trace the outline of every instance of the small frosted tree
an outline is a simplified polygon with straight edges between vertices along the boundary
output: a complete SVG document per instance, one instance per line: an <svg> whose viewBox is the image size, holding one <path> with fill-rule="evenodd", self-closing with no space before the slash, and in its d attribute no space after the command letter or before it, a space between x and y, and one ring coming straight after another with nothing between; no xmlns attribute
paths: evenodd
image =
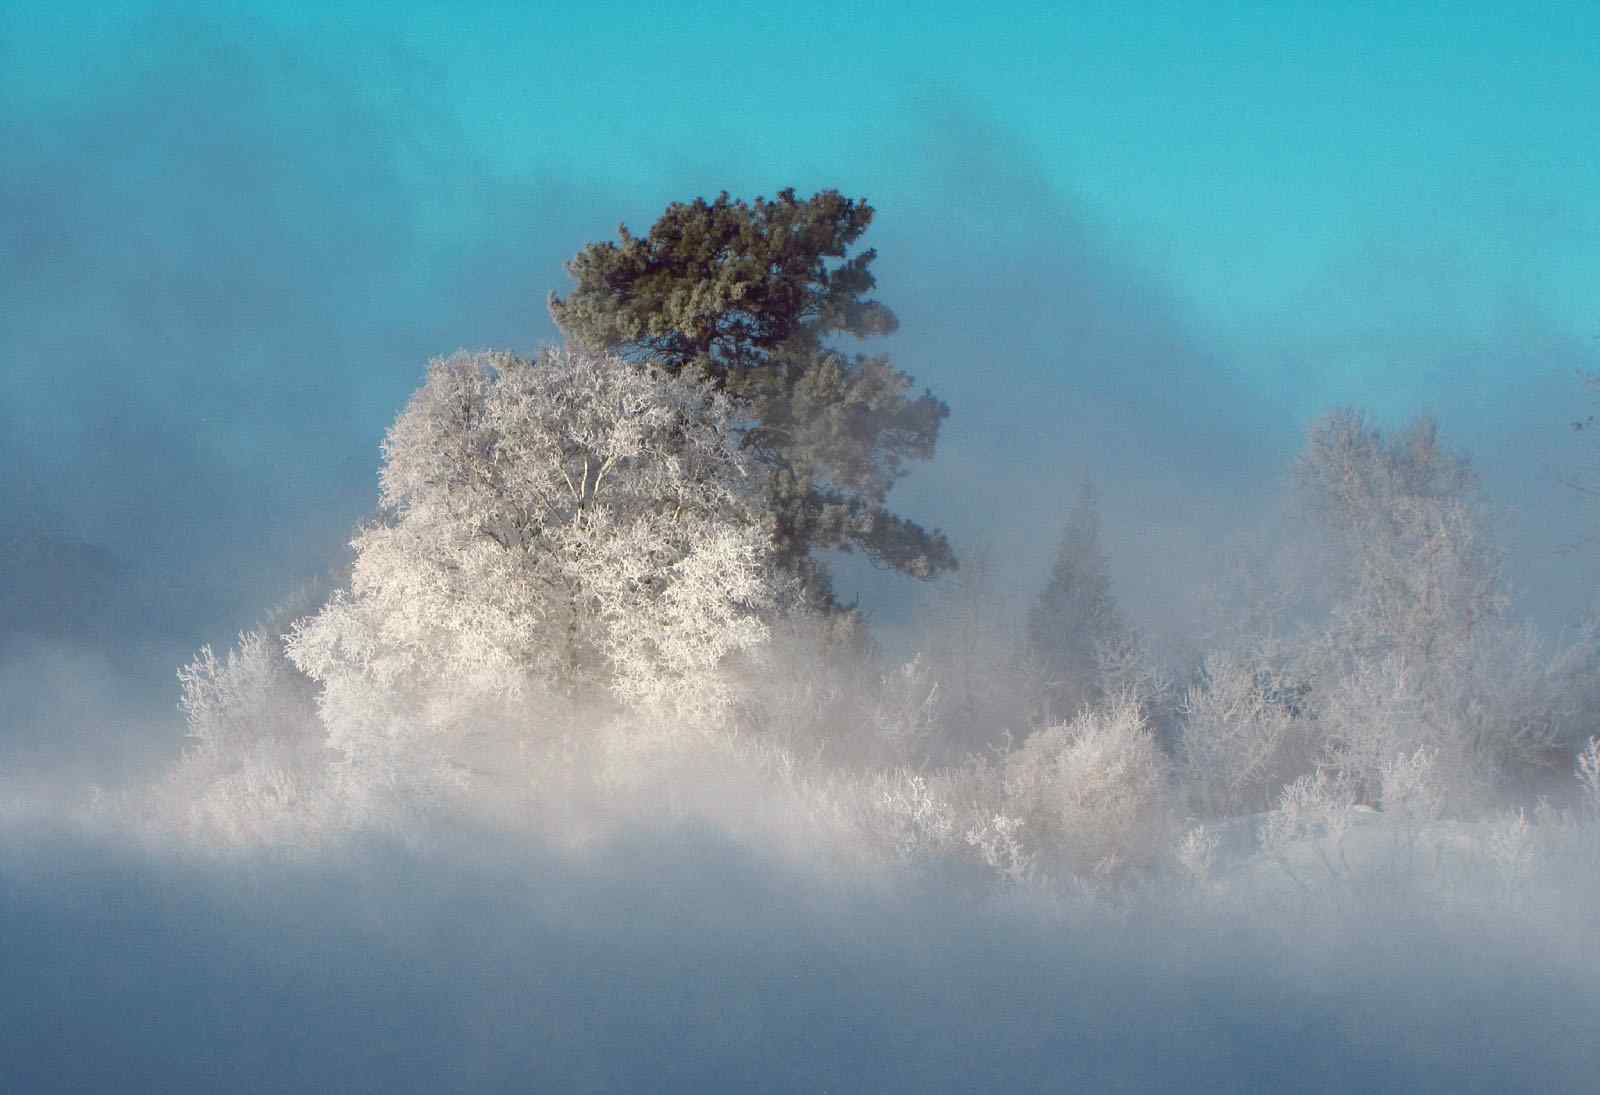
<svg viewBox="0 0 1600 1095"><path fill-rule="evenodd" d="M317 686L288 661L283 648L284 630L312 590L306 589L278 608L256 629L240 634L236 645L219 657L208 644L177 672L189 744L172 776L169 791L177 796L178 815L190 835L211 843L250 844L259 840L307 836L331 819L321 811L325 748L316 704Z"/></svg>
<svg viewBox="0 0 1600 1095"><path fill-rule="evenodd" d="M767 632L760 612L770 603L769 522L736 444L733 406L707 385L601 355L558 349L531 361L502 353L463 353L432 363L427 380L386 435L381 481L384 519L357 535L351 586L297 626L287 646L295 665L323 684L322 708L332 744L352 756L381 752L401 739L442 738L491 707L502 716L540 693L567 701L607 690L636 705L658 704L690 716L717 710L726 697L717 669L727 655L759 644Z"/></svg>
<svg viewBox="0 0 1600 1095"><path fill-rule="evenodd" d="M1528 629L1515 623L1487 508L1466 459L1443 448L1433 421L1422 418L1388 438L1356 411L1333 412L1313 424L1296 470L1298 484L1321 533L1334 545L1334 603L1328 628L1301 653L1302 676L1316 681L1312 694L1328 758L1368 802L1381 800L1382 772L1400 757L1427 750L1451 811L1470 811L1492 793L1545 764L1576 724L1568 667L1583 660L1580 647L1554 658Z"/></svg>

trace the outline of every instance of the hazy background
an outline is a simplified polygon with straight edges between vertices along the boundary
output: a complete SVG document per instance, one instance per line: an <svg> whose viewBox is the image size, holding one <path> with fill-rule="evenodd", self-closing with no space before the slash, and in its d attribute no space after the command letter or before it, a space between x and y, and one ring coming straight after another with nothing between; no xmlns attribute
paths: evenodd
<svg viewBox="0 0 1600 1095"><path fill-rule="evenodd" d="M119 619L183 641L224 638L299 581L323 570L374 499L378 441L433 355L470 345L530 349L554 337L543 298L567 285L561 261L624 222L642 231L670 200L836 187L875 204L880 294L902 317L895 360L953 407L938 460L903 485L901 507L965 541L991 540L1025 585L1038 581L1077 480L1098 479L1122 600L1155 630L1200 553L1279 475L1306 419L1336 403L1360 403L1392 424L1421 409L1439 414L1448 440L1471 451L1497 497L1521 506L1519 576L1538 612L1572 607L1574 570L1547 550L1570 538L1584 508L1552 482L1584 452L1565 428L1585 399L1572 374L1600 352L1600 171L1585 143L1600 82L1590 51L1600 20L1587 6L1409 5L1403 12L1310 5L1215 5L1199 20L1183 6L1073 4L1069 15L1041 8L828 4L770 18L740 6L334 5L313 16L297 6L102 5L92 13L24 3L0 13L0 526L87 544L94 563L155 587ZM893 624L903 618L904 585L848 569L840 585Z"/></svg>
<svg viewBox="0 0 1600 1095"><path fill-rule="evenodd" d="M327 572L375 499L379 441L433 356L462 346L530 349L555 338L544 296L568 288L561 262L623 222L642 232L671 200L833 187L874 204L879 295L902 319L886 350L952 407L938 456L897 491L899 509L1005 561L1012 597L1034 594L1080 479L1097 480L1119 600L1151 635L1182 637L1190 593L1230 531L1257 519L1311 417L1337 403L1362 404L1389 426L1431 410L1502 503L1525 609L1555 627L1591 604L1597 550L1558 553L1588 530L1589 505L1557 482L1593 453L1567 423L1595 409L1574 371L1600 367L1600 164L1593 155L1600 9L1585 4L1208 4L1001 5L814 3L768 15L745 4L457 4L43 5L0 7L0 768L42 802L62 771L108 780L169 761L182 745L172 670L203 641L223 645L305 581ZM92 1069L125 1069L127 1090L270 1082L298 1059L304 1087L482 1089L537 1079L569 1091L655 1083L665 1051L683 1091L730 1077L792 1077L796 1089L1056 1087L1063 1074L1099 1086L1182 1075L1201 1088L1309 1086L1503 1091L1537 1067L1553 1091L1591 1067L1596 1001L1573 990L1568 957L1518 943L1463 971L1448 932L1358 940L1342 974L1280 949L1201 934L1087 970L1099 944L1025 935L999 945L991 922L836 901L819 929L790 911L808 887L702 835L573 867L518 860L449 869L380 851L351 864L206 874L79 846L10 816L2 793L0 1078L29 1091L118 1082ZM892 643L916 645L918 591L907 581L844 564L838 591L861 599ZM1167 1032L1167 1056L1149 1056L1134 1019ZM1371 970L1395 990L1372 1012ZM659 1017L713 1015L711 1028ZM1453 992L1463 1011L1427 1010Z"/></svg>

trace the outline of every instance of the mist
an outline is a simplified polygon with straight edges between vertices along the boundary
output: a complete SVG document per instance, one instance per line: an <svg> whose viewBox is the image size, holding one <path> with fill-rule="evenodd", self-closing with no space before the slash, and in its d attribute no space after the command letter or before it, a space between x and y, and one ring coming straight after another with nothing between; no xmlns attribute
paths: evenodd
<svg viewBox="0 0 1600 1095"><path fill-rule="evenodd" d="M0 1042L0 1086L19 1091L148 1090L1584 1090L1600 1063L1600 955L1594 542L1588 374L1600 368L1600 174L1578 151L1598 78L1578 47L1600 31L1583 13L1435 10L1353 16L1233 10L1202 29L1162 4L1051 15L821 5L805 17L612 5L586 14L338 4L320 15L130 4L70 15L27 4L0 14ZM877 288L900 327L871 344L951 407L935 452L894 487L893 510L949 535L962 567L931 583L831 556L836 595L860 614L854 639L807 618L773 622L766 644L729 655L715 715L645 711L605 691L477 695L406 680L370 708L400 729L381 739L286 651L360 567L359 530L379 513L380 443L439 358L463 347L535 355L562 342L545 299L573 288L563 264L588 243L646 229L670 202L791 187L870 199ZM1086 482L1113 612L1092 671L1045 666L1035 623ZM1342 511L1317 495L1316 431L1353 406L1387 490ZM1405 494L1407 475L1448 478L1458 457L1477 475L1472 491ZM1393 586L1446 591L1418 618L1379 596ZM1425 570L1417 512L1458 569ZM1439 452L1406 449L1419 416L1438 424Z"/></svg>
<svg viewBox="0 0 1600 1095"><path fill-rule="evenodd" d="M1282 911L1239 922L1181 908L1110 917L980 903L938 890L890 896L776 868L769 857L692 824L631 833L575 860L468 839L424 853L382 846L308 865L250 862L206 870L12 826L6 855L4 1040L7 1084L21 1090L477 1090L840 1090L1105 1089L1497 1091L1537 1083L1543 1090L1584 1090L1594 1066L1593 938L1539 907L1517 924L1440 922L1392 907L1293 927Z"/></svg>

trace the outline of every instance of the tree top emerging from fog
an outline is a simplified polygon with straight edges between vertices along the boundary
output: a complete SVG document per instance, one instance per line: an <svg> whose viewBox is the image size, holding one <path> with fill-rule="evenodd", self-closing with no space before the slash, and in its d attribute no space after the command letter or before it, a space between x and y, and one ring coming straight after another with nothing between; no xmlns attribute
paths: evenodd
<svg viewBox="0 0 1600 1095"><path fill-rule="evenodd" d="M772 199L736 200L727 195L671 205L643 237L619 226L618 239L587 245L566 267L577 285L566 298L551 294L550 312L568 339L579 346L707 379L735 399L746 419L741 445L767 469L779 562L804 580L820 603L832 603L827 574L816 551L862 551L878 564L919 578L952 569L956 559L944 536L888 511L885 498L909 461L931 458L947 407L927 390L917 394L910 376L890 366L887 356L846 355L828 344L839 333L862 338L891 334L899 325L891 309L873 298L875 250L847 253L873 221L872 206L827 189L803 201L787 188Z"/></svg>

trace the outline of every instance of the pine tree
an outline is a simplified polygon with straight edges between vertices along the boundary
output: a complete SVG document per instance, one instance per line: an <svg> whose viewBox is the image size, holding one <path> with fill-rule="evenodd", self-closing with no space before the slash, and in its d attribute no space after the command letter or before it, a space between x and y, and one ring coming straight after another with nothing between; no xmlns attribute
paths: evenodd
<svg viewBox="0 0 1600 1095"><path fill-rule="evenodd" d="M567 266L577 286L566 298L550 295L550 313L572 344L706 379L735 400L745 421L741 446L766 470L778 564L801 579L821 607L834 604L820 551L864 552L879 566L924 579L954 568L955 557L945 537L887 510L886 496L910 460L930 459L947 407L880 355L846 354L828 344L839 333L861 338L893 333L898 323L891 309L871 298L873 249L845 256L872 221L873 207L828 189L802 202L787 188L773 199L674 202L644 237L619 227L619 240L587 245Z"/></svg>
<svg viewBox="0 0 1600 1095"><path fill-rule="evenodd" d="M1109 656L1124 651L1133 644L1133 635L1117 606L1111 587L1108 560L1101 546L1097 494L1091 483L1085 482L1068 519L1047 584L1028 615L1028 645L1046 682L1047 701L1058 717L1072 717L1080 708L1104 700L1102 667Z"/></svg>

